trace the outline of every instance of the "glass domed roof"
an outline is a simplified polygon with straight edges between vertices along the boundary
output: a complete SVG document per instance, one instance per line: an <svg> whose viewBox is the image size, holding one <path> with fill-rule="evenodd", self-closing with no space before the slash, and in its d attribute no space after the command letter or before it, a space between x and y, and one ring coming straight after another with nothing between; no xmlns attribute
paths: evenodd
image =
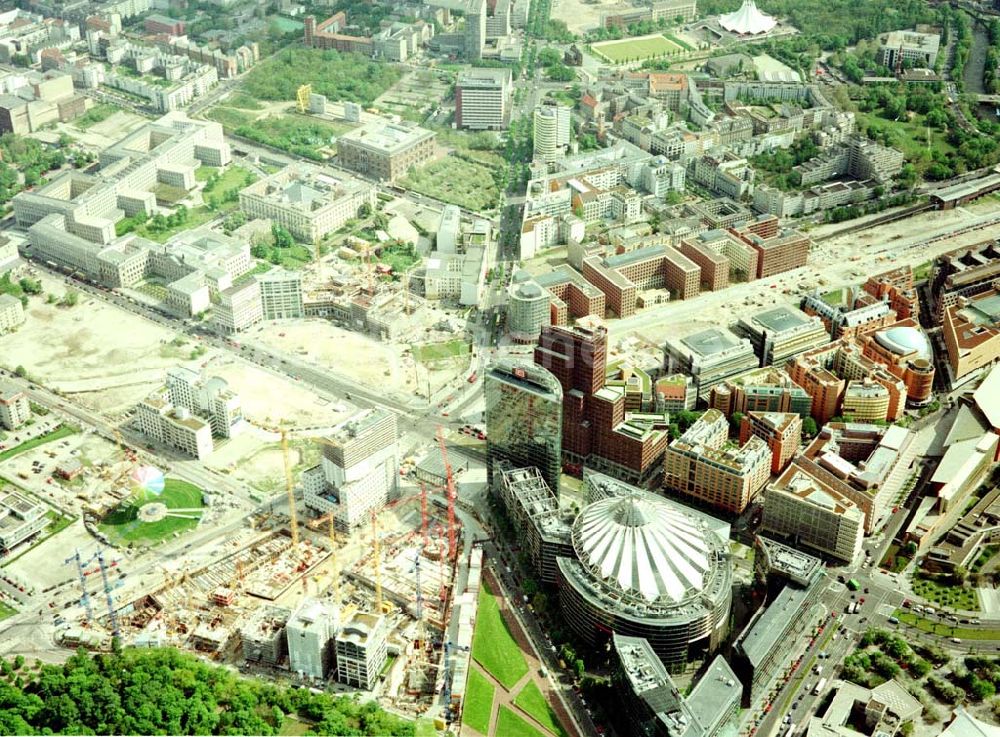
<svg viewBox="0 0 1000 737"><path fill-rule="evenodd" d="M902 355L916 352L920 358L931 359L931 350L929 342L922 330L911 326L897 326L876 332L875 339L881 346L897 354Z"/></svg>
<svg viewBox="0 0 1000 737"><path fill-rule="evenodd" d="M581 564L606 585L631 598L642 599L649 602L680 602L695 592L699 592L710 578L716 562L706 536L710 533L697 519L668 504L631 495L622 497L610 497L593 503L584 509L574 526L573 544Z"/></svg>

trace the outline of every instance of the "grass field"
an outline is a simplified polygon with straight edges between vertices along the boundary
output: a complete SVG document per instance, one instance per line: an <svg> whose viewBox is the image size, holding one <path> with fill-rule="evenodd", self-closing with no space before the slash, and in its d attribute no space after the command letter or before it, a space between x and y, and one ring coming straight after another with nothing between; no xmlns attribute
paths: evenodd
<svg viewBox="0 0 1000 737"><path fill-rule="evenodd" d="M13 615L17 613L17 610L3 602L0 602L0 620L2 620Z"/></svg>
<svg viewBox="0 0 1000 737"><path fill-rule="evenodd" d="M76 427L64 424L49 433L33 438L5 451L0 452L0 461L2 461L28 451L38 446L59 440L74 434L80 431Z"/></svg>
<svg viewBox="0 0 1000 737"><path fill-rule="evenodd" d="M453 340L441 343L415 344L411 347L413 353L414 359L423 363L432 363L443 359L455 357L469 353L469 344L462 340Z"/></svg>
<svg viewBox="0 0 1000 737"><path fill-rule="evenodd" d="M504 737L544 737L544 734L535 728L506 706L500 707L496 730L496 735Z"/></svg>
<svg viewBox="0 0 1000 737"><path fill-rule="evenodd" d="M498 603L489 588L484 582L479 594L479 612L474 635L472 656L485 670L491 674L508 690L529 670L520 648L510 632L501 614ZM498 734L507 735L507 733L498 727Z"/></svg>
<svg viewBox="0 0 1000 737"><path fill-rule="evenodd" d="M489 726L495 690L493 684L484 676L476 670L470 669L466 697L465 696L462 718L463 726L468 726L483 735L488 735Z"/></svg>
<svg viewBox="0 0 1000 737"><path fill-rule="evenodd" d="M529 681L517 696L514 703L532 716L552 733L561 737L566 737L566 734L559 722L556 715L535 681Z"/></svg>
<svg viewBox="0 0 1000 737"><path fill-rule="evenodd" d="M638 61L678 53L684 51L683 45L660 34L592 44L592 50L612 63L620 63L632 61Z"/></svg>
<svg viewBox="0 0 1000 737"><path fill-rule="evenodd" d="M197 526L200 518L200 512L193 514L192 518L168 516L159 521L147 523L139 522L137 518L138 510L143 504L151 502L161 502L171 509L184 509L201 508L203 504L203 490L184 481L167 478L163 494L156 495L143 491L138 491L117 507L102 520L98 527L116 544L153 544L167 538L175 533L183 533Z"/></svg>
<svg viewBox="0 0 1000 737"><path fill-rule="evenodd" d="M969 628L934 622L903 609L897 609L894 614L901 622L916 628L922 631L939 635L958 638L964 640L985 640L1000 641L1000 630L990 629Z"/></svg>

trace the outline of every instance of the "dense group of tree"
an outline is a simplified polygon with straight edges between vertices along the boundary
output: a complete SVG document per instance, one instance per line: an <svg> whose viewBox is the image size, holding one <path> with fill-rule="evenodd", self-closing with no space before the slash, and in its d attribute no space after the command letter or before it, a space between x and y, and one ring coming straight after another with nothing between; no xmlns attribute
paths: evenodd
<svg viewBox="0 0 1000 737"><path fill-rule="evenodd" d="M21 657L0 666L0 734L260 735L278 735L288 714L312 724L312 732L321 735L414 735L413 723L384 712L373 702L361 704L352 699L241 678L225 668L208 665L194 657L172 649L151 649L91 655L81 650L62 665L26 665Z"/></svg>
<svg viewBox="0 0 1000 737"><path fill-rule="evenodd" d="M400 79L402 73L396 65L377 62L357 54L343 54L333 50L323 50L304 47L296 44L288 47L254 67L244 81L244 91L260 100L294 101L299 86L306 82L312 83L313 92L325 95L332 100L345 100L367 105Z"/></svg>

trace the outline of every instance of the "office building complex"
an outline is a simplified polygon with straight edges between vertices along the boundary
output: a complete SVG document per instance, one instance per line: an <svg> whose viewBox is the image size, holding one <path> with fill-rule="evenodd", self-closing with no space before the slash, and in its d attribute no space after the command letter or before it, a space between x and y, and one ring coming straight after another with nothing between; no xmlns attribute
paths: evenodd
<svg viewBox="0 0 1000 737"><path fill-rule="evenodd" d="M773 455L766 442L757 436L750 436L746 443L740 446L728 440L729 424L724 415L716 410L707 410L683 435L668 446L664 458L664 483L668 490L693 498L725 512L739 514L753 501L769 479Z"/></svg>
<svg viewBox="0 0 1000 737"><path fill-rule="evenodd" d="M596 473L588 479L602 497L586 506L573 523L571 535L574 557L558 557L560 607L565 620L583 642L598 648L614 634L645 638L668 669L682 668L692 655L712 651L724 639L731 601L731 571L728 556L728 528L669 500L639 490Z"/></svg>
<svg viewBox="0 0 1000 737"><path fill-rule="evenodd" d="M240 434L248 425L243 417L240 397L229 388L226 381L219 377L204 379L198 373L184 367L178 367L168 370L166 382L169 400L174 407L183 408L209 421L213 434L218 437L230 438Z"/></svg>
<svg viewBox="0 0 1000 737"><path fill-rule="evenodd" d="M775 482L768 486L764 493L763 532L789 541L797 548L804 548L849 564L858 560L864 535L864 513L857 505L832 485L793 466Z"/></svg>
<svg viewBox="0 0 1000 737"><path fill-rule="evenodd" d="M45 529L50 522L45 505L17 492L11 492L0 496L0 549L5 555L15 547Z"/></svg>
<svg viewBox="0 0 1000 737"><path fill-rule="evenodd" d="M487 0L470 0L465 8L464 50L466 59L472 61L482 59L487 33L486 29L487 19Z"/></svg>
<svg viewBox="0 0 1000 737"><path fill-rule="evenodd" d="M907 403L916 406L925 405L933 399L933 384L935 372L932 349L929 340L917 321L910 318L858 338L865 357L883 366L886 370L905 384Z"/></svg>
<svg viewBox="0 0 1000 737"><path fill-rule="evenodd" d="M906 474L894 473L901 462L905 469L912 457L908 449L912 438L908 430L898 426L886 427L861 423L827 423L806 449L796 456L770 489L787 490L789 495L803 489L802 495L818 502L824 501L822 495L811 496L814 490L825 493L833 503L847 509L849 501L863 514L865 534L872 534L891 513L894 501L906 478Z"/></svg>
<svg viewBox="0 0 1000 737"><path fill-rule="evenodd" d="M11 332L25 322L25 316L21 300L9 294L0 294L0 335Z"/></svg>
<svg viewBox="0 0 1000 737"><path fill-rule="evenodd" d="M536 467L514 468L504 461L499 463L500 483L495 488L509 519L522 537L522 549L526 550L533 568L541 581L546 584L554 584L557 580L558 572L557 557L573 557L573 551L569 526L560 514L557 495L547 485Z"/></svg>
<svg viewBox="0 0 1000 737"><path fill-rule="evenodd" d="M335 638L336 670L337 681L352 687L371 691L377 681L387 658L386 642L387 634L387 624L385 615L357 612L349 621L345 622Z"/></svg>
<svg viewBox="0 0 1000 737"><path fill-rule="evenodd" d="M760 366L752 345L748 339L739 337L724 329L711 328L683 338L668 340L665 346L665 370L670 373L684 373L694 378L699 396L707 397L713 388L724 380Z"/></svg>
<svg viewBox="0 0 1000 737"><path fill-rule="evenodd" d="M813 573L801 584L792 582L785 586L757 612L737 638L733 648L731 661L735 671L744 685L744 706L749 706L768 690L774 680L789 662L788 644L800 636L815 622L809 615L817 599L823 577L820 573L821 567L810 567ZM800 553L798 557L811 558Z"/></svg>
<svg viewBox="0 0 1000 737"><path fill-rule="evenodd" d="M274 320L300 318L305 317L301 272L288 270L281 267L275 267L269 271L254 276L259 285L263 318L267 320Z"/></svg>
<svg viewBox="0 0 1000 737"><path fill-rule="evenodd" d="M907 388L903 381L892 373L883 365L869 358L854 340L845 339L820 347L799 355L786 364L786 369L792 380L806 391L812 398L811 414L818 424L822 425L834 417L842 414L848 383L861 382L861 388L854 387L847 406L864 408L864 413L871 416L878 405L885 407L885 415L880 420L893 421L902 416L906 404ZM877 398L878 391L865 389L865 382L878 384L884 388L887 394L887 402Z"/></svg>
<svg viewBox="0 0 1000 737"><path fill-rule="evenodd" d="M821 320L816 316L811 317L800 311L789 307L778 307L740 319L739 328L749 339L763 366L781 366L789 359L801 353L829 342L829 333Z"/></svg>
<svg viewBox="0 0 1000 737"><path fill-rule="evenodd" d="M547 486L558 494L562 462L562 441L563 391L558 379L545 369L533 363L511 359L501 359L489 367L484 380L487 437L486 452L488 481L492 489L501 481L497 463L504 460L516 468L533 466L538 468Z"/></svg>
<svg viewBox="0 0 1000 737"><path fill-rule="evenodd" d="M573 464L585 465L630 482L644 484L657 476L667 440L668 416L656 412L650 377L645 373L628 367L618 370L619 376L609 377L607 362L607 331L602 327L595 328L544 326L534 353L535 363L548 369L560 383L563 395L562 450L564 460Z"/></svg>
<svg viewBox="0 0 1000 737"><path fill-rule="evenodd" d="M984 370L1000 359L1000 290L992 289L970 297L959 296L954 305L945 308L942 330L948 357L948 366L952 385L963 384L982 374Z"/></svg>
<svg viewBox="0 0 1000 737"><path fill-rule="evenodd" d="M339 138L337 145L339 163L344 167L383 181L391 182L404 176L411 167L419 167L433 158L435 133L416 126L383 122L378 122L350 131Z"/></svg>
<svg viewBox="0 0 1000 737"><path fill-rule="evenodd" d="M334 522L338 529L349 531L368 521L371 511L377 511L396 496L398 484L398 432L396 415L384 409L368 409L360 412L334 428L321 447L323 457L321 463L303 472L302 481L305 505L319 514L334 513Z"/></svg>
<svg viewBox="0 0 1000 737"><path fill-rule="evenodd" d="M310 244L341 227L347 220L359 217L363 207L374 209L376 202L376 188L368 183L324 169L300 164L288 167L245 188L239 194L240 208L250 218L268 219L285 228L300 242Z"/></svg>
<svg viewBox="0 0 1000 737"><path fill-rule="evenodd" d="M0 383L0 428L8 430L15 430L22 426L31 416L30 403L25 393L13 384Z"/></svg>
<svg viewBox="0 0 1000 737"><path fill-rule="evenodd" d="M292 614L286 625L287 640L290 669L299 675L318 680L326 678L333 664L334 654L332 641L339 625L339 614L332 606L311 598L305 598Z"/></svg>
<svg viewBox="0 0 1000 737"><path fill-rule="evenodd" d="M570 142L571 128L571 111L568 107L557 104L544 104L536 107L533 116L533 143L534 159L547 162L554 161L560 156L564 154Z"/></svg>
<svg viewBox="0 0 1000 737"><path fill-rule="evenodd" d="M899 69L904 66L911 67L933 68L939 51L940 39L939 34L921 33L910 31L893 31L879 36L876 58L879 64L893 70Z"/></svg>
<svg viewBox="0 0 1000 737"><path fill-rule="evenodd" d="M623 713L634 735L657 735L693 737L715 737L728 733L739 710L743 686L722 656L717 656L687 696L682 695L647 640L615 634L612 639L612 648L616 658L616 667L613 681L623 699Z"/></svg>
<svg viewBox="0 0 1000 737"><path fill-rule="evenodd" d="M511 70L507 68L478 68L474 67L460 73L455 84L455 124L459 129L480 130L502 130L508 126L513 91Z"/></svg>
<svg viewBox="0 0 1000 737"><path fill-rule="evenodd" d="M153 440L178 449L199 460L206 458L214 449L211 424L207 421L195 416L186 408L175 408L170 402L165 392L157 392L138 404L136 409L135 420L138 429Z"/></svg>
<svg viewBox="0 0 1000 737"><path fill-rule="evenodd" d="M264 319L264 315L261 297L261 285L255 278L229 287L219 292L219 300L213 309L212 322L217 331L224 335L229 335L242 332L254 326Z"/></svg>
<svg viewBox="0 0 1000 737"><path fill-rule="evenodd" d="M534 280L519 280L515 277L509 289L508 297L506 326L511 337L518 343L529 343L537 341L543 326L549 324L551 295Z"/></svg>

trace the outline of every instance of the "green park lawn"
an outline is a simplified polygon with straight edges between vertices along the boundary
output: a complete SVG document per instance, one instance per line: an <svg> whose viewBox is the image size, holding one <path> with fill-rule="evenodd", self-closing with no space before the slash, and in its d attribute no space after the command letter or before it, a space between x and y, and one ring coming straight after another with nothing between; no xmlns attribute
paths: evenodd
<svg viewBox="0 0 1000 737"><path fill-rule="evenodd" d="M660 34L648 36L597 43L592 45L592 49L612 63L618 63L635 60L642 60L679 52L684 50L682 45Z"/></svg>
<svg viewBox="0 0 1000 737"><path fill-rule="evenodd" d="M552 733L561 737L566 737L566 734L558 720L554 711L551 707L535 681L531 680L527 683L515 699L514 703L537 720L542 725Z"/></svg>
<svg viewBox="0 0 1000 737"><path fill-rule="evenodd" d="M3 461L32 449L41 445L60 440L78 432L78 428L70 425L63 424L54 430L48 433L26 441L18 445L0 452L0 461Z"/></svg>
<svg viewBox="0 0 1000 737"><path fill-rule="evenodd" d="M469 352L469 344L462 340L454 340L440 343L414 344L412 350L415 360L425 363L432 363L444 359L456 357L465 354Z"/></svg>
<svg viewBox="0 0 1000 737"><path fill-rule="evenodd" d="M462 717L463 726L468 726L483 735L488 735L495 689L492 683L476 669L470 669Z"/></svg>
<svg viewBox="0 0 1000 737"><path fill-rule="evenodd" d="M528 667L520 648L510 632L500 610L496 599L488 585L484 582L479 593L479 608L473 643L472 658L509 690L527 673ZM508 735L506 731L498 727L497 734Z"/></svg>
<svg viewBox="0 0 1000 737"><path fill-rule="evenodd" d="M201 509L203 505L203 490L182 480L167 478L163 494L157 495L144 491L136 492L107 515L98 526L116 544L136 544L151 545L167 538L176 533L186 532L196 527L200 519L201 512L192 513L192 517L166 517L160 521L144 523L137 520L138 508L149 502L161 502L171 509Z"/></svg>
<svg viewBox="0 0 1000 737"><path fill-rule="evenodd" d="M894 614L901 622L916 628L922 631L948 637L955 637L962 640L985 640L1000 641L1000 630L990 629L971 628L956 626L946 623L940 623L917 615L904 609L897 609Z"/></svg>
<svg viewBox="0 0 1000 737"><path fill-rule="evenodd" d="M504 737L544 737L544 734L538 730L506 706L501 706L499 713L496 731L496 735Z"/></svg>
<svg viewBox="0 0 1000 737"><path fill-rule="evenodd" d="M0 620L2 620L13 615L17 613L17 610L7 604L3 602L0 602Z"/></svg>

